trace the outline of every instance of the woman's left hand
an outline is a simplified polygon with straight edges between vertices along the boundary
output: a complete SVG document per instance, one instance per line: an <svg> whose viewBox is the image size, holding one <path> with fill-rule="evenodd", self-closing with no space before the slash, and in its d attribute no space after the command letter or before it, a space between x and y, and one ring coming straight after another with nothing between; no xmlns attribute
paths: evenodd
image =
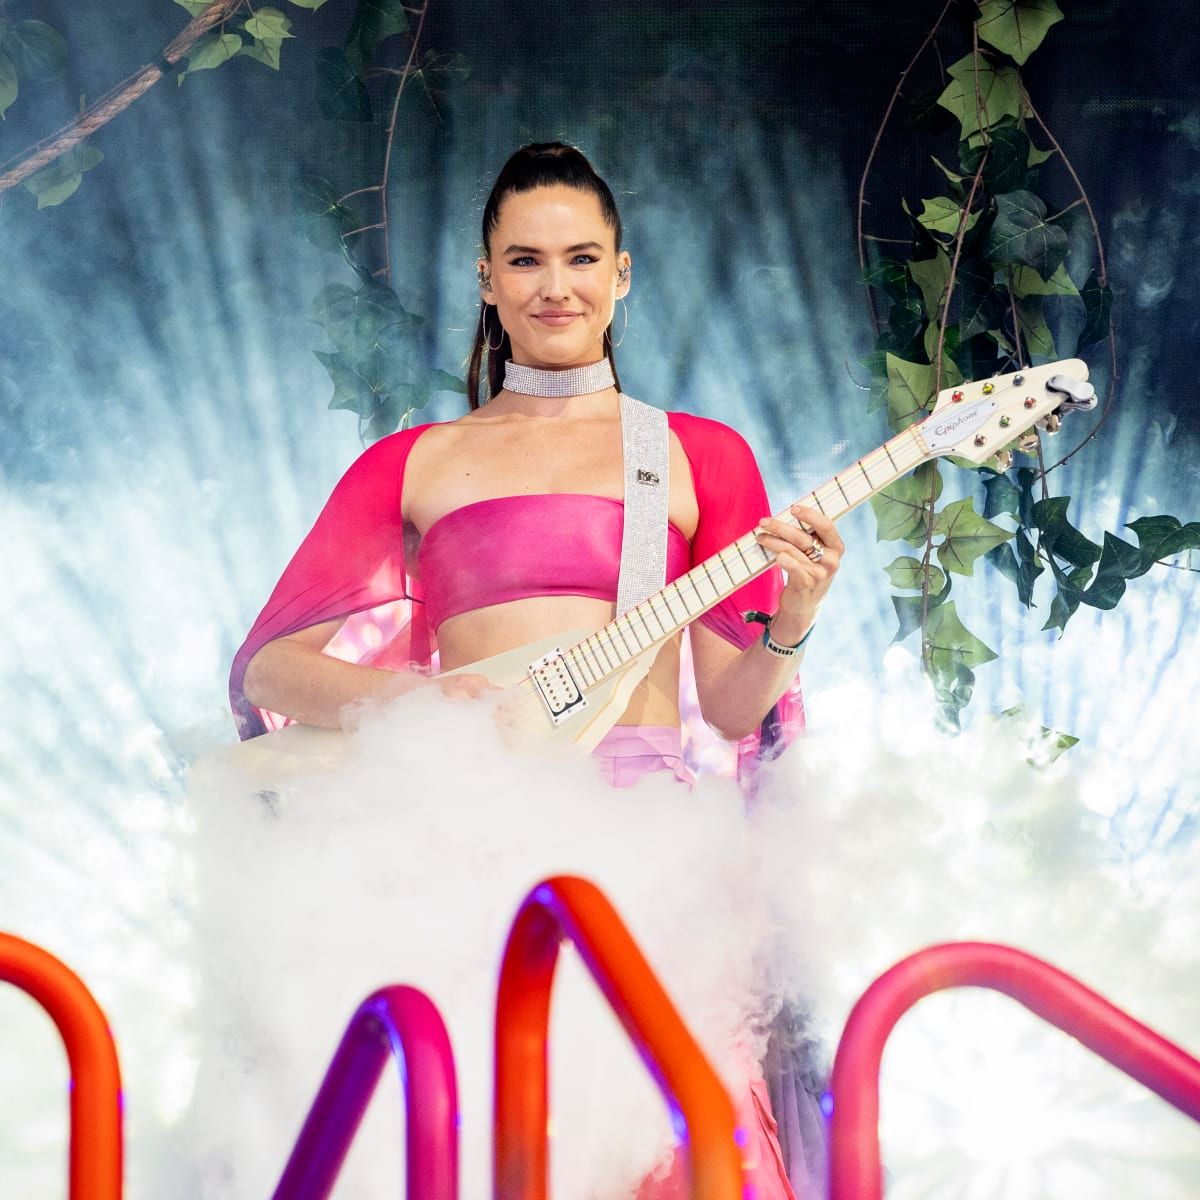
<svg viewBox="0 0 1200 1200"><path fill-rule="evenodd" d="M757 533L758 544L777 555L776 564L786 572L787 581L771 626L773 637L782 644L796 644L808 631L840 565L845 548L833 522L819 511L796 504L790 510L800 523L798 527L771 517L761 519Z"/></svg>

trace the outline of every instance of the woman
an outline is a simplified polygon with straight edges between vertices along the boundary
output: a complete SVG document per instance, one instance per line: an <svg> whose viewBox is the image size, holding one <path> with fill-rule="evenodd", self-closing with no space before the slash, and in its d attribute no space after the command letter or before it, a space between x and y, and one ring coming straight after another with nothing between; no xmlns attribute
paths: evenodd
<svg viewBox="0 0 1200 1200"><path fill-rule="evenodd" d="M615 302L630 293L631 265L612 192L577 149L558 142L523 146L504 165L483 211L483 255L477 263L481 309L467 377L471 411L458 419L398 433L370 447L347 472L283 576L235 660L230 695L243 738L262 732L280 715L297 722L338 729L359 704L432 685L451 695L480 696L494 685L475 672L440 678L410 668L428 665L435 641L441 671L453 670L569 628L598 628L614 618L624 494L622 419L611 334ZM752 743L765 719L792 686L805 643L844 552L834 525L818 511L795 508L799 524L772 519L753 455L738 434L715 421L669 413L666 579L673 579L751 530L778 564L711 608L689 627L696 688L703 719L726 740ZM665 642L616 724L594 751L614 785L662 768L688 779L680 748L679 635ZM749 1152L762 1196L790 1195L762 1088L742 1108L757 1139ZM408 606L402 626L380 647L364 654L361 634L347 638L346 619L398 602ZM484 345L488 347L486 403L477 403ZM770 616L765 631L742 618L747 609Z"/></svg>

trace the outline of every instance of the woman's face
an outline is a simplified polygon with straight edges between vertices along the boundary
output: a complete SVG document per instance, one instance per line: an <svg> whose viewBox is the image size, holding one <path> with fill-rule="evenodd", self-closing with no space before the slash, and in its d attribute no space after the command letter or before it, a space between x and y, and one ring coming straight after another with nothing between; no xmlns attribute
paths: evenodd
<svg viewBox="0 0 1200 1200"><path fill-rule="evenodd" d="M594 362L604 357L603 333L612 320L616 299L629 293L629 276L618 285L618 269L631 263L628 252L615 253L613 232L605 222L598 197L560 184L507 195L499 207L498 222L491 239L491 260L478 260L490 274L490 285L480 286L485 301L496 306L500 323L511 338L513 362L534 366L564 368ZM555 318L552 313L571 314Z"/></svg>

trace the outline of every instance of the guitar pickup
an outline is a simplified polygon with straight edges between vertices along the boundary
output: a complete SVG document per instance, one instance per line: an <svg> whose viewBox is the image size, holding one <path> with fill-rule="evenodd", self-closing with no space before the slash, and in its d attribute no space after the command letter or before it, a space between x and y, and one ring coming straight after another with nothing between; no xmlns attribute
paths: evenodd
<svg viewBox="0 0 1200 1200"><path fill-rule="evenodd" d="M588 703L581 686L572 673L561 649L557 648L530 665L529 674L545 706L551 721L555 726L562 724L586 708Z"/></svg>

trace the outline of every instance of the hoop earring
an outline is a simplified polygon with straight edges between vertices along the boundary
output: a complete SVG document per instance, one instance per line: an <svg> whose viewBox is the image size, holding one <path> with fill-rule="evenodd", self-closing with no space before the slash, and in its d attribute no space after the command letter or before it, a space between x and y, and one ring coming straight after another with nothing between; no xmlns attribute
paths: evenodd
<svg viewBox="0 0 1200 1200"><path fill-rule="evenodd" d="M501 325L501 336L497 345L493 346L490 341L490 334L487 328L487 314L489 306L485 304L482 321L483 329L485 336L485 342L490 352L494 353L498 351L502 348L505 334Z"/></svg>
<svg viewBox="0 0 1200 1200"><path fill-rule="evenodd" d="M614 342L611 335L611 323L610 328L606 333L609 339L610 346L614 349L620 346L624 339L628 326L628 312L623 296L619 298L621 303L625 319L622 332L620 339Z"/></svg>

